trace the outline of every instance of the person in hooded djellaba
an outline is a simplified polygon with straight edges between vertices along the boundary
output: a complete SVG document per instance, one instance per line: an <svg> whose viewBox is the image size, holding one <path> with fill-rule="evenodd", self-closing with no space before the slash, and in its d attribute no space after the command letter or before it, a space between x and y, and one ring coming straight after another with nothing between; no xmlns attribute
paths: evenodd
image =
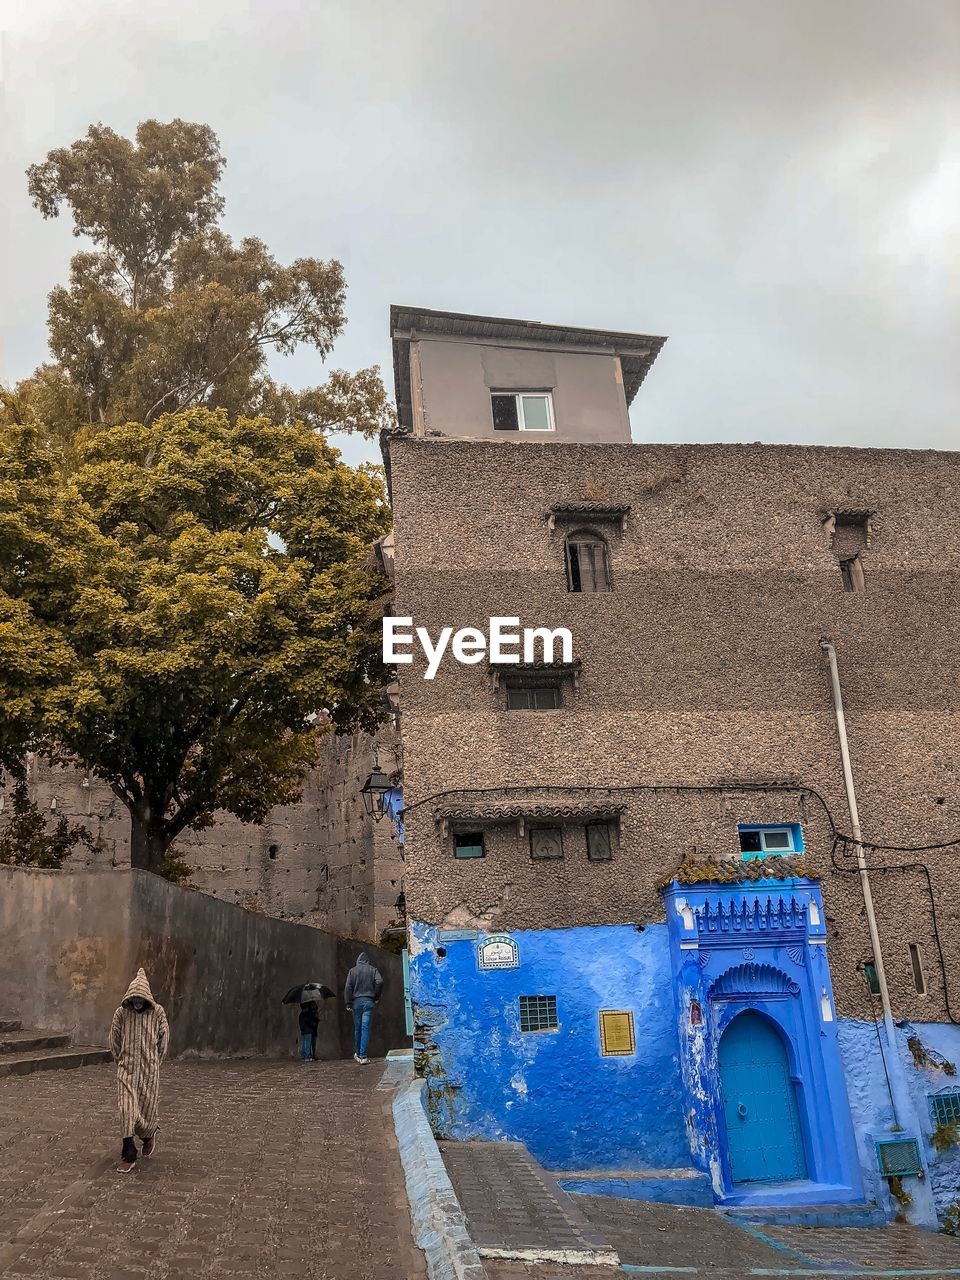
<svg viewBox="0 0 960 1280"><path fill-rule="evenodd" d="M160 1067L169 1047L169 1027L165 1010L154 999L144 969L140 968L114 1015L110 1031L109 1047L116 1065L122 1148L118 1171L126 1175L134 1170L138 1157L136 1140L140 1139L142 1156L150 1158L156 1149L159 1124L159 1095Z"/></svg>

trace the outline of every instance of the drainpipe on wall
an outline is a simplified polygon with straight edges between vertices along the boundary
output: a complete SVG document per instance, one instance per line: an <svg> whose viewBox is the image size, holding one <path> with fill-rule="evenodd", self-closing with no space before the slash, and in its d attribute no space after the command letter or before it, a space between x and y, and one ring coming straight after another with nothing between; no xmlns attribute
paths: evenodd
<svg viewBox="0 0 960 1280"><path fill-rule="evenodd" d="M856 851L856 855L875 967L880 993L885 1030L891 1052L896 1058L898 1053L894 1023L882 956L869 876L862 844L862 834L852 772L835 647L829 639L823 638L819 642L829 661L831 682L846 793Z"/></svg>
<svg viewBox="0 0 960 1280"><path fill-rule="evenodd" d="M939 1224L928 1172L921 1127L905 1076L900 1056L883 963L868 871L862 843L862 836L848 745L836 653L833 643L828 638L821 638L820 645L828 658L846 793L869 932L881 999L885 1033L889 1051L890 1099L895 1126L905 1132L901 1118L906 1119L918 1138L924 1171L913 1192L913 1202L907 1211L908 1220L921 1227L936 1230Z"/></svg>

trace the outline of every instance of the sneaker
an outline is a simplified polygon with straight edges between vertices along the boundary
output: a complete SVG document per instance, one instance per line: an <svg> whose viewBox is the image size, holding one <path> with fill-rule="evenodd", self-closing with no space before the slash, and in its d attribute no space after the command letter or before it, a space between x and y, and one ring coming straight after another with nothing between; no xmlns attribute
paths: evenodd
<svg viewBox="0 0 960 1280"><path fill-rule="evenodd" d="M152 1157L157 1145L157 1136L155 1133L152 1137L143 1142L142 1149L142 1155L147 1158Z"/></svg>
<svg viewBox="0 0 960 1280"><path fill-rule="evenodd" d="M355 1053L353 1056L353 1060L357 1063L360 1063L361 1061L360 1057Z"/></svg>
<svg viewBox="0 0 960 1280"><path fill-rule="evenodd" d="M129 1174L136 1168L135 1161L121 1160L117 1167L117 1172L121 1174Z"/></svg>
<svg viewBox="0 0 960 1280"><path fill-rule="evenodd" d="M357 1062L361 1065L368 1065L368 1057L358 1057Z"/></svg>

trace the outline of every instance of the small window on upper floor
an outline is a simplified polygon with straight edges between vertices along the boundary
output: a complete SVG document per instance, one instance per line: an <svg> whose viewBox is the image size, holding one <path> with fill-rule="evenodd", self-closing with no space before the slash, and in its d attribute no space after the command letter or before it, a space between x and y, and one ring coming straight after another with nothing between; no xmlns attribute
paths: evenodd
<svg viewBox="0 0 960 1280"><path fill-rule="evenodd" d="M747 860L775 855L785 855L802 853L803 848L801 827L798 823L777 825L772 824L742 825L738 827L740 848L743 859Z"/></svg>
<svg viewBox="0 0 960 1280"><path fill-rule="evenodd" d="M567 578L568 591L580 593L598 593L611 591L606 541L596 535L583 532L569 535L565 542Z"/></svg>
<svg viewBox="0 0 960 1280"><path fill-rule="evenodd" d="M927 991L924 969L919 946L915 943L911 942L908 947L912 975L917 994L925 995Z"/></svg>
<svg viewBox="0 0 960 1280"><path fill-rule="evenodd" d="M493 392L492 397L493 429L500 431L517 431L547 432L555 430L552 400L552 394L548 392Z"/></svg>
<svg viewBox="0 0 960 1280"><path fill-rule="evenodd" d="M454 856L459 859L476 858L481 858L485 856L484 834L482 830L468 832L464 831L454 832Z"/></svg>
<svg viewBox="0 0 960 1280"><path fill-rule="evenodd" d="M839 560L843 583L844 592L863 592L865 588L865 583L862 562L859 555Z"/></svg>
<svg viewBox="0 0 960 1280"><path fill-rule="evenodd" d="M508 710L543 711L562 708L562 696L559 682L548 682L541 679L525 681L519 678L506 681L506 705Z"/></svg>

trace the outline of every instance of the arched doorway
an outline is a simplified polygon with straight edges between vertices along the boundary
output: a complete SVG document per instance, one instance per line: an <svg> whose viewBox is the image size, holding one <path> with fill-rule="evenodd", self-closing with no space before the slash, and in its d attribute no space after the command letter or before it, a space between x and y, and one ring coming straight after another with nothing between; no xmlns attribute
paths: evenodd
<svg viewBox="0 0 960 1280"><path fill-rule="evenodd" d="M808 1177L795 1090L790 1075L785 1045L774 1027L757 1013L748 1011L736 1016L727 1027L720 1040L718 1056L721 1091L733 1183L781 1182Z"/></svg>

